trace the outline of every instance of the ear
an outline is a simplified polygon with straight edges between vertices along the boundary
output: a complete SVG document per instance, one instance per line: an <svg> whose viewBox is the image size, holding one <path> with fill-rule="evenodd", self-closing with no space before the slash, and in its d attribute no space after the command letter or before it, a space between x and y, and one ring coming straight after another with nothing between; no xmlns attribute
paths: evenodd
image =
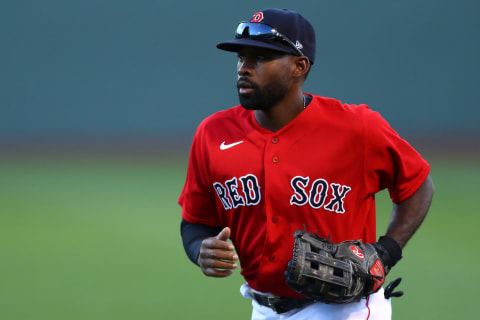
<svg viewBox="0 0 480 320"><path fill-rule="evenodd" d="M294 66L293 76L300 79L304 79L309 70L311 65L309 59L305 56L293 56L295 65Z"/></svg>

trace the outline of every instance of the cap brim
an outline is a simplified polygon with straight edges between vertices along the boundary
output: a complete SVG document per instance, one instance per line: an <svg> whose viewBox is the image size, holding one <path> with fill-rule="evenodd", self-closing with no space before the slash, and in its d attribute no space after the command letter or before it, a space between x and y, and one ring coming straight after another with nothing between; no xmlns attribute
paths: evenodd
<svg viewBox="0 0 480 320"><path fill-rule="evenodd" d="M224 42L217 44L217 48L223 50L231 52L238 52L242 48L247 46L250 47L263 48L283 52L290 54L296 55L298 53L292 48L287 45L283 47L283 43L270 43L251 39L247 38L241 38L232 41Z"/></svg>

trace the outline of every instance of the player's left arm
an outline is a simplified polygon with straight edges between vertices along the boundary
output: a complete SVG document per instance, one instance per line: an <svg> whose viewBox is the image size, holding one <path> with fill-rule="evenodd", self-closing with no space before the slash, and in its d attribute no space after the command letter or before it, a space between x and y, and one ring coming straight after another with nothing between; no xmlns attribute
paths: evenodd
<svg viewBox="0 0 480 320"><path fill-rule="evenodd" d="M432 179L429 174L423 183L409 198L397 203L393 203L393 208L390 222L385 235L379 238L378 242L374 243L373 245L377 252L382 264L380 270L376 267L376 263L368 272L375 276L381 276L381 278L373 280L374 284L372 293L383 284L385 277L393 266L402 258L402 250L406 244L423 222L428 212L433 197L434 187ZM393 297L399 297L403 295L403 292L393 292L400 282L402 278L398 278L393 281L385 288L384 295L386 299Z"/></svg>
<svg viewBox="0 0 480 320"><path fill-rule="evenodd" d="M427 214L433 197L434 189L432 178L428 175L426 179L420 187L408 198L398 203L394 203L390 222L385 235L379 238L378 242L373 243L381 262L380 268L376 263L369 269L369 273L374 276L379 276L381 277L373 280L373 290L368 291L368 293L374 292L383 284L385 277L391 269L402 257L402 249L420 226ZM393 297L399 297L403 295L403 292L393 292L400 282L402 278L398 278L393 281L385 288L384 295L386 299Z"/></svg>
<svg viewBox="0 0 480 320"><path fill-rule="evenodd" d="M366 111L364 120L366 152L367 161L365 169L367 173L367 186L375 193L388 187L393 203L393 208L390 222L385 235L379 239L380 244L389 254L393 255L392 266L401 258L401 250L419 227L425 218L431 203L434 189L432 179L427 173L430 169L429 165L414 148L403 139L399 135L379 113ZM411 188L418 185L420 178L426 176L426 178L417 190L407 198L405 196L410 193Z"/></svg>
<svg viewBox="0 0 480 320"><path fill-rule="evenodd" d="M398 203L394 203L393 206L392 214L386 235L394 239L402 249L406 245L408 240L410 239L420 226L425 218L432 202L434 188L432 179L429 175L417 191L408 198Z"/></svg>
<svg viewBox="0 0 480 320"><path fill-rule="evenodd" d="M423 222L426 216L433 198L434 187L433 181L429 174L423 183L412 196L398 203L394 203L390 222L386 234L386 236L393 238L402 249L406 244L407 242L413 235Z"/></svg>

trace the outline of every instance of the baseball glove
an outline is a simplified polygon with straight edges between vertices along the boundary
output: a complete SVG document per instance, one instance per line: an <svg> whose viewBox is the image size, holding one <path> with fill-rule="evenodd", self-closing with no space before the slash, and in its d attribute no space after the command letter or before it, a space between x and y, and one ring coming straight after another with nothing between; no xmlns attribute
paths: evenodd
<svg viewBox="0 0 480 320"><path fill-rule="evenodd" d="M289 261L287 271L285 272L287 284L296 291L307 297L321 302L343 304L357 301L379 290L385 280L385 270L377 251L373 245L364 243L360 240L335 243L303 230L297 230L294 234L295 241L292 259Z"/></svg>

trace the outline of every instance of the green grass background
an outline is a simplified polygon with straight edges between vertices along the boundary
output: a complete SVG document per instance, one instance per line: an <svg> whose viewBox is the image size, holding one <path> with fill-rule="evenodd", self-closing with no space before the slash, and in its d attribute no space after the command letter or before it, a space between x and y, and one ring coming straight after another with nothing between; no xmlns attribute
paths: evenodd
<svg viewBox="0 0 480 320"><path fill-rule="evenodd" d="M239 287L243 282L238 272L226 279L207 278L185 257L179 232L180 209L176 202L185 178L186 160L182 158L135 159L93 158L74 160L63 158L24 161L4 160L0 162L0 319L231 319L250 319L250 302L240 297ZM480 285L478 267L480 260L476 241L480 219L477 201L479 192L480 164L477 158L446 159L436 156L429 158L436 189L433 205L425 223L406 247L403 259L387 278L404 277L401 287L406 295L393 301L394 319L476 319L477 292ZM386 228L391 208L386 192L378 196L378 229L381 234Z"/></svg>

